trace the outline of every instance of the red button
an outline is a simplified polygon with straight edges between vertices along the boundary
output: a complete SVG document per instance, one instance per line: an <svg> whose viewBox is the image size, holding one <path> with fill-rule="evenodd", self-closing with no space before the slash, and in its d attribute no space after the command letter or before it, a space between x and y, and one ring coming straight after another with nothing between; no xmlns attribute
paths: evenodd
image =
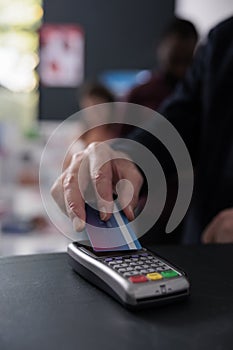
<svg viewBox="0 0 233 350"><path fill-rule="evenodd" d="M133 283L140 283L147 282L148 280L145 276L141 275L136 275L138 276L133 276L129 277L129 280Z"/></svg>

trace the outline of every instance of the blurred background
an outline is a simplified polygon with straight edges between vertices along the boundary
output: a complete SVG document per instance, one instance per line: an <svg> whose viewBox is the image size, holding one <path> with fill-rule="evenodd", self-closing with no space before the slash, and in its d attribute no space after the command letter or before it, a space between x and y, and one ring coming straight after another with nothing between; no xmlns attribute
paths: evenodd
<svg viewBox="0 0 233 350"><path fill-rule="evenodd" d="M187 38L183 35L184 30L182 26L187 24L174 22L174 16L191 22L196 30L190 29L190 35L185 43L191 54L205 38L211 27L233 14L233 2L229 0L195 0L169 0L163 1L155 0L137 1L133 0L109 2L102 0L60 0L56 3L51 0L0 0L0 195L0 255L26 254L65 250L68 241L50 221L42 204L39 188L38 173L41 155L48 138L59 123L81 108L106 101L128 101L151 106L144 95L149 96L150 84L155 84L162 93L158 97L151 96L154 102L156 97L159 102L154 108L171 92L178 80L177 68L165 63L168 57L178 60L177 51L174 47L183 44ZM48 178L53 176L59 149L66 147L72 136L72 125L68 126L62 131L59 144L55 145L49 157ZM89 135L83 142L84 146L92 141L95 136ZM64 230L70 230L64 218ZM104 139L106 130L102 130L101 134ZM44 178L45 186L48 179ZM163 77L169 76L169 81Z"/></svg>

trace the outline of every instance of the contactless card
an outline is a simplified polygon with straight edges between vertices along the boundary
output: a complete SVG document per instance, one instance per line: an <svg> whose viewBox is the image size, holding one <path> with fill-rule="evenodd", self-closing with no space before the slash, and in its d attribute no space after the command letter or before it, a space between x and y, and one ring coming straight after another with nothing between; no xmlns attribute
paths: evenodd
<svg viewBox="0 0 233 350"><path fill-rule="evenodd" d="M116 205L114 208L114 212L109 220L105 222L101 220L99 215L99 211L92 207L86 204L86 232L93 248L96 252L105 251L113 251L130 250L141 249L141 246L128 220L122 211L117 211Z"/></svg>

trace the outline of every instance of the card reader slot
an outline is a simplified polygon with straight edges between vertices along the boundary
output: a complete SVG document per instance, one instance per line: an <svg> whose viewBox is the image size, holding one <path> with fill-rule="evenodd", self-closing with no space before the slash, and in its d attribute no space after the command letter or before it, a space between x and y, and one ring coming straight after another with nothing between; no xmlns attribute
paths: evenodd
<svg viewBox="0 0 233 350"><path fill-rule="evenodd" d="M171 298L174 300L174 297L179 296L177 297L185 296L183 297L188 296L188 292L187 291L183 292L178 292L170 293L169 295L167 294L156 295L156 301L158 301L162 299L167 299L167 300ZM147 301L155 300L155 297L153 296L149 297L143 298L138 298L138 303L144 302Z"/></svg>

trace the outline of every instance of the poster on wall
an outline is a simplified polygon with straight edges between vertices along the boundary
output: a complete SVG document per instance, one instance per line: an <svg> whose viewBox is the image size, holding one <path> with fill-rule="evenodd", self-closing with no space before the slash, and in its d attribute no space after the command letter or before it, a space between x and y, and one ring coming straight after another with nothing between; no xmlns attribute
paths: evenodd
<svg viewBox="0 0 233 350"><path fill-rule="evenodd" d="M79 25L73 24L45 24L41 27L40 34L40 60L39 69L40 81L43 86L50 87L77 87L83 82L84 74L84 34L83 30Z"/></svg>

